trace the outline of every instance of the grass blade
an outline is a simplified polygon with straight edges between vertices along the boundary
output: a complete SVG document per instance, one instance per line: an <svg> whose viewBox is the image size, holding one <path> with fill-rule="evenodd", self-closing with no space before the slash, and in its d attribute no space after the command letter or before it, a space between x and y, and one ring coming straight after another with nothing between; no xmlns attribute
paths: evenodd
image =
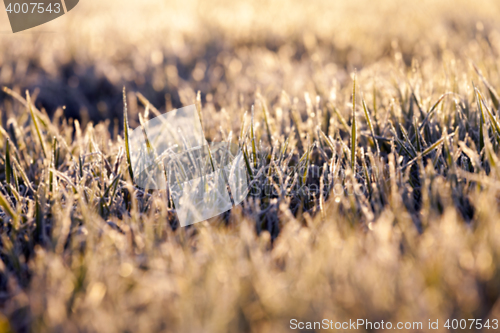
<svg viewBox="0 0 500 333"><path fill-rule="evenodd" d="M10 157L10 140L8 139L6 139L6 143L5 164L5 174L6 182L9 186L11 184L12 168Z"/></svg>
<svg viewBox="0 0 500 333"><path fill-rule="evenodd" d="M332 157L335 151L335 149L333 143L331 141L326 135L323 131L319 130L319 132L332 151Z"/></svg>
<svg viewBox="0 0 500 333"><path fill-rule="evenodd" d="M478 110L480 111L480 119L479 138L479 152L483 151L484 145L484 135L483 128L485 123L485 119L484 112L478 93L478 91L475 86L474 83L472 83L478 106Z"/></svg>
<svg viewBox="0 0 500 333"><path fill-rule="evenodd" d="M409 157L414 158L417 156L414 154L407 148L405 143L399 139L398 135L393 125L391 123L391 132L396 141L406 153Z"/></svg>
<svg viewBox="0 0 500 333"><path fill-rule="evenodd" d="M15 229L17 229L17 226L19 221L19 217L15 212L15 211L11 205L10 204L7 198L0 192L0 205L6 214L8 214L12 219L14 223L13 224Z"/></svg>
<svg viewBox="0 0 500 333"><path fill-rule="evenodd" d="M27 103L33 122L38 136L43 154L46 159L47 155L46 151L42 134L38 123L37 118L33 110L33 106L32 105L30 96L28 91L26 91L27 99Z"/></svg>
<svg viewBox="0 0 500 333"><path fill-rule="evenodd" d="M424 117L424 113L422 109L416 95L412 85L408 82L408 85L410 88L412 96L422 117Z"/></svg>
<svg viewBox="0 0 500 333"><path fill-rule="evenodd" d="M377 152L379 155L380 151L380 150L378 142L375 138L375 134L373 125L370 117L369 112L366 106L365 101L366 100L362 99L362 103L365 116L368 125L375 145L376 145Z"/></svg>
<svg viewBox="0 0 500 333"><path fill-rule="evenodd" d="M124 86L123 91L123 95L124 115L123 113L124 121L124 135L125 143L126 155L128 166L129 175L130 175L132 182L134 178L133 173L131 160L129 131L128 113L126 97L126 90Z"/></svg>
<svg viewBox="0 0 500 333"><path fill-rule="evenodd" d="M202 130L203 132L203 125L202 110L201 97L201 93L199 90L197 93L196 100L196 104L195 102L197 112L198 114L201 125Z"/></svg>
<svg viewBox="0 0 500 333"><path fill-rule="evenodd" d="M266 104L263 98L261 98L261 102L266 128L269 144L272 145L272 137L269 123L267 107L266 108Z"/></svg>
<svg viewBox="0 0 500 333"><path fill-rule="evenodd" d="M153 148L150 142L146 132L144 118L140 112L139 115L139 119L142 132L145 140L146 146L148 150L148 153L153 153ZM149 104L146 108L145 114L146 114L149 108Z"/></svg>
<svg viewBox="0 0 500 333"><path fill-rule="evenodd" d="M488 115L491 122L492 123L494 128L497 133L498 136L500 136L500 126L493 114L486 104L483 97L479 91L477 91L477 93L480 99L482 104Z"/></svg>
<svg viewBox="0 0 500 333"><path fill-rule="evenodd" d="M414 117L413 124L414 132L415 136L416 146L417 151L420 153L422 149L421 144L421 138L420 133L418 129L417 123L417 119L415 118Z"/></svg>
<svg viewBox="0 0 500 333"><path fill-rule="evenodd" d="M254 106L252 106L251 117L251 136L252 150L254 166L255 170L257 167L257 156L255 140L254 125Z"/></svg>
<svg viewBox="0 0 500 333"><path fill-rule="evenodd" d="M243 149L242 149L244 157L246 168L251 180L253 180L253 174L251 166L249 161L248 154L247 150L245 148Z"/></svg>
<svg viewBox="0 0 500 333"><path fill-rule="evenodd" d="M444 136L429 147L424 150L423 152L403 166L402 169L403 170L412 165L420 158L427 155L439 147L443 143L445 139L449 139L453 137L454 137L455 133L450 134L445 137L446 136Z"/></svg>
<svg viewBox="0 0 500 333"><path fill-rule="evenodd" d="M311 148L314 148L312 147L308 147L306 154L306 157L304 171L302 179L302 184L305 185L306 183L309 167L309 161Z"/></svg>
<svg viewBox="0 0 500 333"><path fill-rule="evenodd" d="M356 103L356 75L354 72L353 83L352 108L352 115L351 136L351 166L352 170L355 170L356 156L357 133L357 128L355 111Z"/></svg>
<svg viewBox="0 0 500 333"><path fill-rule="evenodd" d="M343 116L341 115L337 108L330 103L329 104L339 120L341 124L348 133L350 131L350 127L347 123Z"/></svg>
<svg viewBox="0 0 500 333"><path fill-rule="evenodd" d="M161 116L161 112L157 109L139 92L137 92L136 95L139 100L144 106L149 108L149 110L153 112L157 117L160 116Z"/></svg>
<svg viewBox="0 0 500 333"><path fill-rule="evenodd" d="M472 64L476 72L483 83L486 87L490 95L490 97L496 110L499 110L500 108L499 96L491 85L484 77L481 72L478 68L473 62Z"/></svg>
<svg viewBox="0 0 500 333"><path fill-rule="evenodd" d="M440 96L440 97L434 104L430 109L426 116L425 117L419 128L419 131L421 131L430 119L437 107L446 96L452 94L454 94L450 92L447 92Z"/></svg>
<svg viewBox="0 0 500 333"><path fill-rule="evenodd" d="M427 148L422 152L421 156L424 156L430 153L443 143L446 138L446 137L443 137L437 141L429 147ZM447 138L451 138L454 134L454 133L448 136L447 135Z"/></svg>
<svg viewBox="0 0 500 333"><path fill-rule="evenodd" d="M404 140L406 141L416 157L417 154L417 151L415 147L413 145L408 135L408 134L403 126L402 126L400 122L399 125L400 131L403 136Z"/></svg>
<svg viewBox="0 0 500 333"><path fill-rule="evenodd" d="M372 185L370 176L366 162L365 158L365 154L363 148L360 149L362 165L364 172L368 189L370 196L373 192Z"/></svg>

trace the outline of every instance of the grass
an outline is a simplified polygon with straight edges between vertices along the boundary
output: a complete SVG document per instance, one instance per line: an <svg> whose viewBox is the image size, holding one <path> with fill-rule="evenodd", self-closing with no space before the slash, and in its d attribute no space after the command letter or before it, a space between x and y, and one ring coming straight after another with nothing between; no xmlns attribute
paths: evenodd
<svg viewBox="0 0 500 333"><path fill-rule="evenodd" d="M126 92L124 87L123 92L123 100L124 110L123 114L124 124L124 132L125 148L129 175L132 180L134 179L132 167L130 148L129 137L129 129L128 114L126 98Z"/></svg>
<svg viewBox="0 0 500 333"><path fill-rule="evenodd" d="M402 37L375 22L374 37L364 17L391 18L401 27L400 16L391 14L396 5L389 1L379 9L362 0L337 11L351 14L344 17L321 1L311 10L298 2L271 4L262 16L235 12L240 31L216 19L228 3L212 3L195 15L207 33L191 32L183 25L168 26L186 39L145 39L142 25L117 32L101 21L99 34L66 26L84 47L76 48L69 39L55 45L42 36L38 45L61 47L68 60L61 60L51 48L43 48L44 59L31 50L21 57L12 52L21 46L4 47L0 80L6 87L0 101L0 309L0 331L73 332L286 332L292 318L305 321L364 319L372 321L418 321L480 318L484 321L500 317L500 208L500 177L499 72L500 34L494 1L471 7L452 20L448 15L456 6L444 0L422 17L412 3L407 10L415 10ZM178 106L195 104L208 141L230 139L241 148L251 187L249 198L226 214L180 229L168 191L145 191L134 184L129 141L130 128L143 127L146 121ZM45 87L67 78L77 87L49 96ZM85 96L77 115L70 115L71 104L62 97ZM104 54L94 48L100 33L112 36ZM424 27L441 26L439 40L427 34ZM282 13L285 7L295 21L271 13ZM30 87L28 78L39 78L37 88ZM156 23L154 13L140 13ZM90 10L75 17L83 22ZM90 74L94 65L104 72ZM314 20L301 17L312 11ZM165 18L154 26L161 31ZM180 18L186 9L175 8ZM341 20L340 27L329 16Z"/></svg>

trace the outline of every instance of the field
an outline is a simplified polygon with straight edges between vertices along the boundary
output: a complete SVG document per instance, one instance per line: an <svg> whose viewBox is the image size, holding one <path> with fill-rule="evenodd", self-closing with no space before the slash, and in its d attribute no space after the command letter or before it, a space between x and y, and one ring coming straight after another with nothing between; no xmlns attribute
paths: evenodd
<svg viewBox="0 0 500 333"><path fill-rule="evenodd" d="M428 324L439 320L438 332L448 331L444 324L466 320L466 328L458 331L498 331L500 307L500 1L486 0L475 3L466 0L402 2L391 0L318 1L280 0L100 1L82 0L74 10L51 23L12 35L4 9L0 9L0 189L0 332L290 332L291 322L352 321L424 323L402 331L429 331ZM200 112L205 136L210 141L234 141L244 152L251 190L247 199L228 213L188 227L180 227L168 192L139 189L131 176L127 146L129 130L140 126L140 120L194 103ZM363 325L356 332L376 331ZM322 331L317 326L302 331Z"/></svg>

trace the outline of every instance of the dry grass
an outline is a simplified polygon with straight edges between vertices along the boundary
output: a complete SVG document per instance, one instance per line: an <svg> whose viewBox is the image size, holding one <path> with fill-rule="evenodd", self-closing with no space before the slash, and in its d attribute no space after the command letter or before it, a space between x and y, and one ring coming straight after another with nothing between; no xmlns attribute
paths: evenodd
<svg viewBox="0 0 500 333"><path fill-rule="evenodd" d="M440 1L411 3L356 1L348 3L321 1L306 5L303 1L210 1L170 2L165 5L152 0L140 2L108 1L98 4L85 0L67 16L27 33L0 37L0 83L8 88L0 96L0 218L1 249L0 274L0 331L81 332L288 332L290 319L310 321L326 318L339 321L362 318L374 321L418 321L500 317L500 208L500 135L498 94L500 90L500 9L497 2ZM147 118L186 104L200 104L204 130L208 140L227 140L230 135L244 150L253 191L247 200L227 214L186 228L179 228L166 192L142 192L131 180L124 141L122 87L127 86L128 122L133 129L139 125L139 112Z"/></svg>

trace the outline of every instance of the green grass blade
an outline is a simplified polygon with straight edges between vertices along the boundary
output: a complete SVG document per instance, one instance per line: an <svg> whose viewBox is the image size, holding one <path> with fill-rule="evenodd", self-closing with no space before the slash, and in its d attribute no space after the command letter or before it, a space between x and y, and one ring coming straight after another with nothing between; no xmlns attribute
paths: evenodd
<svg viewBox="0 0 500 333"><path fill-rule="evenodd" d="M303 185L306 184L309 167L309 164L310 152L312 148L313 147L308 147L306 154L306 157L304 171L302 179L302 183Z"/></svg>
<svg viewBox="0 0 500 333"><path fill-rule="evenodd" d="M246 135L245 129L246 119L247 111L245 111L241 119L241 126L240 133L239 142L240 148L243 144L244 138Z"/></svg>
<svg viewBox="0 0 500 333"><path fill-rule="evenodd" d="M375 138L375 134L371 119L364 99L362 99L362 103L365 116L366 120L368 125L375 145L376 145L377 153L380 153L380 150L378 142Z"/></svg>
<svg viewBox="0 0 500 333"><path fill-rule="evenodd" d="M10 204L7 198L0 192L0 205L6 214L8 214L12 219L14 223L13 224L16 230L19 221L19 217L16 213L14 209Z"/></svg>
<svg viewBox="0 0 500 333"><path fill-rule="evenodd" d="M201 96L201 92L199 91L197 92L196 101L196 108L199 118L201 124L202 132L203 130L203 124L202 111Z"/></svg>
<svg viewBox="0 0 500 333"><path fill-rule="evenodd" d="M12 160L14 164L15 168L20 175L25 185L33 192L34 192L34 190L28 177L25 171L16 159L12 159Z"/></svg>
<svg viewBox="0 0 500 333"><path fill-rule="evenodd" d="M416 148L419 153L422 151L421 140L420 132L419 132L417 124L417 120L418 119L414 118L413 123L414 132L415 136Z"/></svg>
<svg viewBox="0 0 500 333"><path fill-rule="evenodd" d="M123 91L123 103L124 107L123 111L124 123L124 135L125 143L126 155L128 166L129 175L130 175L132 181L134 180L132 166L130 148L129 128L128 115L127 103L126 96L126 90L124 86Z"/></svg>
<svg viewBox="0 0 500 333"><path fill-rule="evenodd" d="M253 174L251 166L249 161L248 154L246 150L246 149L241 150L243 151L244 158L246 167L251 180L253 180Z"/></svg>
<svg viewBox="0 0 500 333"><path fill-rule="evenodd" d="M319 130L319 132L324 140L328 145L332 151L332 154L334 154L335 150L333 143L331 141L326 135L323 131Z"/></svg>
<svg viewBox="0 0 500 333"><path fill-rule="evenodd" d="M341 124L348 133L350 131L350 127L347 123L344 117L343 117L335 106L331 105L332 109L336 115L339 120Z"/></svg>
<svg viewBox="0 0 500 333"><path fill-rule="evenodd" d="M6 139L6 143L5 164L5 174L6 182L9 186L11 184L12 168L10 154L10 140L8 139Z"/></svg>
<svg viewBox="0 0 500 333"><path fill-rule="evenodd" d="M155 115L156 117L161 116L161 112L155 107L139 92L137 92L136 95L137 99L145 106L143 107L148 107L150 111L152 111Z"/></svg>
<svg viewBox="0 0 500 333"><path fill-rule="evenodd" d="M211 146L207 145L208 155L209 153L209 158L213 173L214 171L215 173L215 168L216 170L214 163L210 147Z"/></svg>
<svg viewBox="0 0 500 333"><path fill-rule="evenodd" d="M356 116L355 112L356 104L356 74L354 74L353 83L352 105L352 115L351 136L351 166L352 170L355 170L356 158L356 153L357 135L357 131Z"/></svg>
<svg viewBox="0 0 500 333"><path fill-rule="evenodd" d="M472 64L476 72L483 83L486 87L490 95L490 97L496 110L499 110L500 108L499 96L491 85L485 78L482 74L478 67L473 63Z"/></svg>
<svg viewBox="0 0 500 333"><path fill-rule="evenodd" d="M419 101L418 100L414 90L411 84L408 83L408 85L410 88L412 96L422 117L424 117L424 113Z"/></svg>
<svg viewBox="0 0 500 333"><path fill-rule="evenodd" d="M483 108L478 93L478 91L475 86L472 82L476 100L478 105L478 109L480 112L480 117L479 140L479 152L483 151L484 145L484 134L483 129L485 122L485 117Z"/></svg>
<svg viewBox="0 0 500 333"><path fill-rule="evenodd" d="M368 190L369 190L369 194L372 195L373 191L373 188L371 179L366 162L364 150L361 151L362 163L363 167L367 184Z"/></svg>
<svg viewBox="0 0 500 333"><path fill-rule="evenodd" d="M493 126L498 136L499 135L500 137L500 125L496 119L491 111L486 104L483 97L479 91L477 91L477 94L479 97L483 106L486 111Z"/></svg>
<svg viewBox="0 0 500 333"><path fill-rule="evenodd" d="M146 146L148 150L148 154L149 152L150 154L154 152L153 148L149 140L147 133L146 134L145 123L144 118L140 112L139 115L139 119L142 132L145 140ZM149 104L146 108L145 114L146 114L149 107Z"/></svg>
<svg viewBox="0 0 500 333"><path fill-rule="evenodd" d="M252 106L251 117L251 138L252 150L254 166L255 170L257 167L257 156L255 139L254 124L254 106Z"/></svg>
<svg viewBox="0 0 500 333"><path fill-rule="evenodd" d="M405 143L399 139L399 138L396 131L392 125L391 123L391 131L396 141L399 145L406 153L410 158L415 158L416 156L417 155L413 153L407 148Z"/></svg>
<svg viewBox="0 0 500 333"><path fill-rule="evenodd" d="M266 127L267 137L268 137L269 145L272 145L272 136L270 127L269 123L269 119L267 107L265 102L263 98L261 98L261 102L264 119Z"/></svg>
<svg viewBox="0 0 500 333"><path fill-rule="evenodd" d="M54 136L53 141L52 150L50 166L49 171L49 191L52 195L53 194L54 184L54 174L53 170L57 170L56 169L55 165L56 163L55 159L57 155L56 153L57 149L57 140Z"/></svg>
<svg viewBox="0 0 500 333"><path fill-rule="evenodd" d="M202 130L203 133L204 131L202 115L201 93L200 91L199 91L197 92L196 103L196 108L199 118ZM212 168L212 171L215 171L215 165L214 163L212 154L209 146L207 146L208 150L210 163Z"/></svg>
<svg viewBox="0 0 500 333"><path fill-rule="evenodd" d="M400 131L403 136L404 140L408 143L408 145L411 149L416 157L417 154L417 151L415 147L413 145L408 135L408 134L403 126L402 126L400 122L399 125Z"/></svg>
<svg viewBox="0 0 500 333"><path fill-rule="evenodd" d="M27 102L30 113L38 136L43 154L46 159L47 155L46 151L42 134L38 123L37 118L33 110L33 105L32 105L30 96L28 91L26 91L27 98Z"/></svg>
<svg viewBox="0 0 500 333"><path fill-rule="evenodd" d="M437 107L447 95L454 94L450 92L447 92L440 96L440 98L435 102L426 115L424 119L419 128L419 131L421 131L430 119Z"/></svg>
<svg viewBox="0 0 500 333"><path fill-rule="evenodd" d="M284 144L282 149L280 153L279 161L278 162L278 166L280 166L283 160L287 149L289 144L290 136L288 136L287 139Z"/></svg>
<svg viewBox="0 0 500 333"><path fill-rule="evenodd" d="M422 153L410 161L405 165L401 168L404 169L414 164L420 158L427 155L439 147L443 143L445 139L449 139L453 137L456 133L453 133L444 138L444 136L429 147L425 149Z"/></svg>
<svg viewBox="0 0 500 333"><path fill-rule="evenodd" d="M446 137L443 137L437 141L429 147L424 150L421 155L424 156L428 155L430 153L442 144L446 138ZM447 137L447 138L451 138L453 135L453 134L448 136Z"/></svg>

